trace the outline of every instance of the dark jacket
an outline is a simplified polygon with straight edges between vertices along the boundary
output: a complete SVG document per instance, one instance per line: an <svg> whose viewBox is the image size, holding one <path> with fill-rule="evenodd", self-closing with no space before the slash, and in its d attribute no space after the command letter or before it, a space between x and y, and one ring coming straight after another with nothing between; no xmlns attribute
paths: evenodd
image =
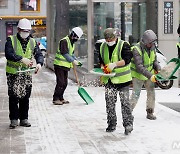
<svg viewBox="0 0 180 154"><path fill-rule="evenodd" d="M18 55L17 56L13 48L11 39L12 38L8 37L5 45L5 56L7 60L10 60L15 62L20 61L23 57ZM42 56L41 50L40 50L38 45L37 44L36 42L36 46L35 46L33 54L37 64L39 64L43 65L44 59L43 54ZM22 39L18 33L17 34L17 38L20 42L22 46L24 52L25 52L27 45L28 42L30 38L30 36L25 40Z"/></svg>
<svg viewBox="0 0 180 154"><path fill-rule="evenodd" d="M66 40L67 39L62 39L61 41L60 39L59 48L60 52L68 62L72 62L77 59L74 54L74 52L72 56L69 54L68 44ZM66 71L70 71L70 68L69 68L62 66L55 65L55 67L57 67ZM73 46L74 42L75 43L71 38L72 37L68 36L72 46Z"/></svg>

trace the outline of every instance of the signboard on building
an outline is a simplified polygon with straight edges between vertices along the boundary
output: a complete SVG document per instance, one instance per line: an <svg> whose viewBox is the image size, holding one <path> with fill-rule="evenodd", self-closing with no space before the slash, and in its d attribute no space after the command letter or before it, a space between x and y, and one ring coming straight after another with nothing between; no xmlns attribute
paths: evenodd
<svg viewBox="0 0 180 154"><path fill-rule="evenodd" d="M33 19L35 20L30 20L32 26L46 26L46 21L42 19ZM18 25L18 21L6 21L6 25L13 25L17 26Z"/></svg>
<svg viewBox="0 0 180 154"><path fill-rule="evenodd" d="M164 2L164 34L173 34L173 2L171 1L168 1Z"/></svg>
<svg viewBox="0 0 180 154"><path fill-rule="evenodd" d="M45 26L46 25L46 21L41 19L36 19L34 20L29 20L31 21L31 25L34 26Z"/></svg>

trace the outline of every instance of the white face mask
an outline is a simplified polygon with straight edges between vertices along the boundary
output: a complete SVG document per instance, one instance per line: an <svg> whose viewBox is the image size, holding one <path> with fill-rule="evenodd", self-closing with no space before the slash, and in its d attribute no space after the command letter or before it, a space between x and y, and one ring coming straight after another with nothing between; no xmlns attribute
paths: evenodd
<svg viewBox="0 0 180 154"><path fill-rule="evenodd" d="M25 39L31 34L28 32L20 32L20 36L24 39Z"/></svg>
<svg viewBox="0 0 180 154"><path fill-rule="evenodd" d="M110 42L106 42L108 46L113 46L116 42L117 41L114 41Z"/></svg>

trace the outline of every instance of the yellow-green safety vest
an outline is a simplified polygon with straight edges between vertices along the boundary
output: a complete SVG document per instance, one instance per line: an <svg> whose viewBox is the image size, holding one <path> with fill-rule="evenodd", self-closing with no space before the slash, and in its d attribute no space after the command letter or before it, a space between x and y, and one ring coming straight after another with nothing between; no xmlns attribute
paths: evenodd
<svg viewBox="0 0 180 154"><path fill-rule="evenodd" d="M111 59L109 59L109 52L107 44L105 42L101 44L100 49L100 54L103 61L105 65L111 63L117 62L121 60L122 60L121 53L124 42L123 40L118 39L118 40L117 44L112 53ZM104 84L107 84L109 79L110 79L113 84L118 84L127 82L132 80L130 68L130 64L127 65L113 68L115 69L112 71L116 73L117 74L113 77L110 77L102 76L102 80Z"/></svg>
<svg viewBox="0 0 180 154"><path fill-rule="evenodd" d="M18 40L16 35L12 35L8 37L12 38L11 39L12 45L14 50L16 54L17 55L22 56L24 58L32 59L33 52L36 44L34 39L32 38L30 38L26 48L25 54L22 48L22 46L19 40ZM7 60L6 71L8 73L13 74L17 74L17 73L18 70L22 70L27 68L27 66L21 62L20 61L16 62L9 60Z"/></svg>
<svg viewBox="0 0 180 154"><path fill-rule="evenodd" d="M63 56L61 53L59 47L58 49L55 56L54 63L56 65L65 67L70 68L72 68L73 67L72 62L68 62ZM68 41L67 42L69 53L70 57L71 55L72 57L75 47L74 43L72 47L70 40L68 36L65 37L59 41L64 40Z"/></svg>
<svg viewBox="0 0 180 154"><path fill-rule="evenodd" d="M153 50L150 51L150 58L149 56L145 49L143 50L143 54L140 46L140 43L137 43L136 45L132 47L132 51L135 48L139 53L142 58L144 67L153 74L154 74L153 64L155 60L155 51ZM140 80L147 80L149 79L142 74L137 71L134 61L133 57L132 59L131 64L131 71L132 77L134 77Z"/></svg>

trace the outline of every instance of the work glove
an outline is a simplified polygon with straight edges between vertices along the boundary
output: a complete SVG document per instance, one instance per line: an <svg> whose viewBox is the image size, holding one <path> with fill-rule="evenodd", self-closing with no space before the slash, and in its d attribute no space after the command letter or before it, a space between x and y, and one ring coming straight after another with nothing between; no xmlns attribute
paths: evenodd
<svg viewBox="0 0 180 154"><path fill-rule="evenodd" d="M35 73L36 75L41 69L41 64L37 64L36 66Z"/></svg>
<svg viewBox="0 0 180 154"><path fill-rule="evenodd" d="M152 75L150 79L151 81L155 83L156 81L157 83L156 76L154 75Z"/></svg>
<svg viewBox="0 0 180 154"><path fill-rule="evenodd" d="M22 57L21 62L29 67L31 67L33 65L33 61L27 58L23 58Z"/></svg>
<svg viewBox="0 0 180 154"><path fill-rule="evenodd" d="M110 64L106 64L104 67L103 71L107 74L111 73L113 70L117 65L116 63L108 63Z"/></svg>
<svg viewBox="0 0 180 154"><path fill-rule="evenodd" d="M154 73L157 74L161 71L156 71L155 69Z"/></svg>
<svg viewBox="0 0 180 154"><path fill-rule="evenodd" d="M77 66L82 66L82 63L80 61L74 60L73 63L74 64Z"/></svg>

